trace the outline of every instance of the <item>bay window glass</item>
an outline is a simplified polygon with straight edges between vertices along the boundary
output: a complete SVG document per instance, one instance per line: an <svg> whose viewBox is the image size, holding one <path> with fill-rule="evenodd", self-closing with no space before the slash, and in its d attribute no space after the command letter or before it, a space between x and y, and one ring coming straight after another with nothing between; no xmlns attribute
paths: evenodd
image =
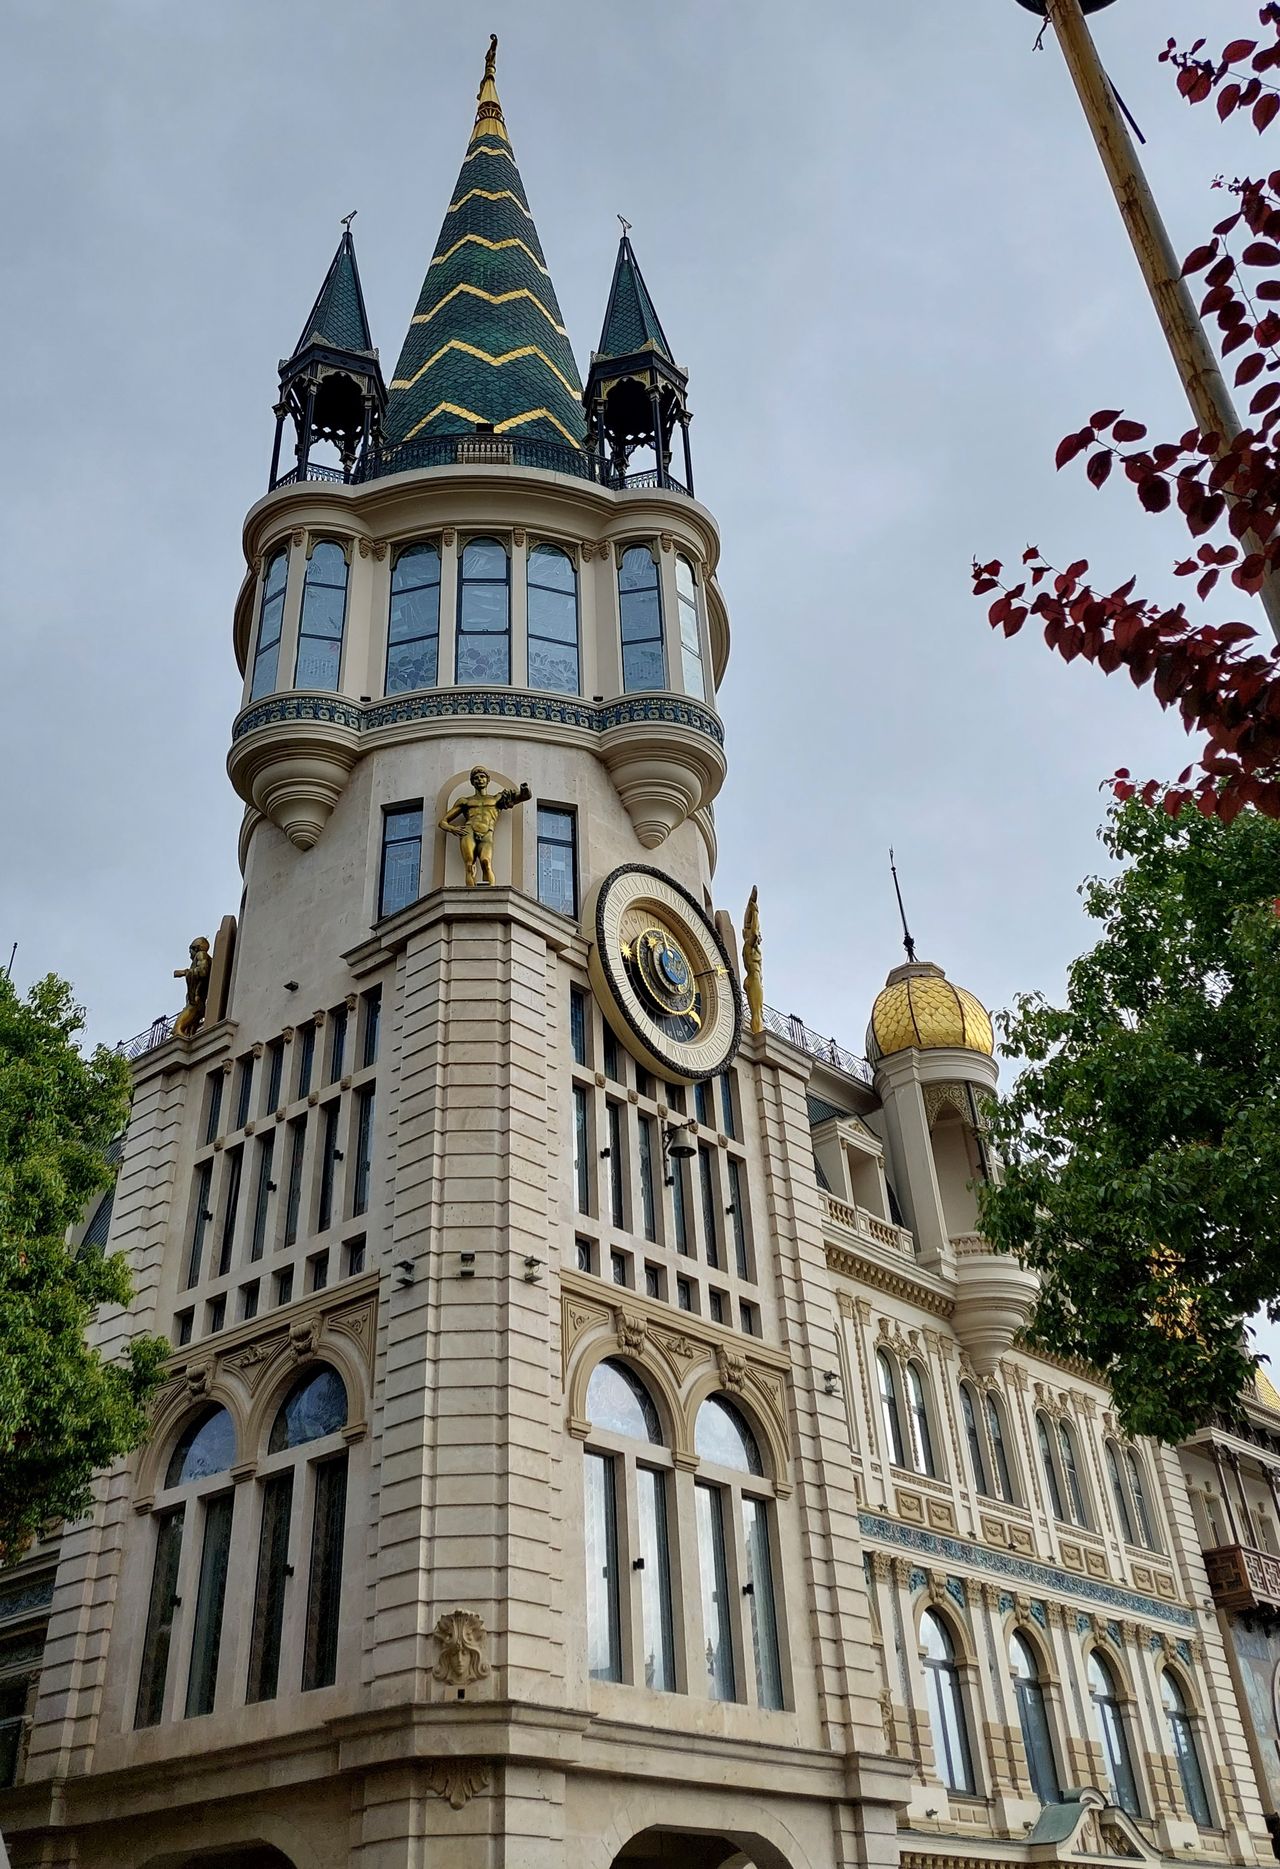
<svg viewBox="0 0 1280 1869"><path fill-rule="evenodd" d="M892 1465L904 1468L906 1464L905 1453L894 1373L888 1354L882 1350L876 1352L876 1364L882 1423L886 1444L886 1452Z"/></svg>
<svg viewBox="0 0 1280 1869"><path fill-rule="evenodd" d="M664 689L667 685L658 566L649 546L631 546L622 553L618 577L622 657L623 688L626 693Z"/></svg>
<svg viewBox="0 0 1280 1869"><path fill-rule="evenodd" d="M935 1475L935 1462L929 1426L925 1379L917 1364L909 1363L906 1369L906 1376L913 1464L916 1471L927 1476Z"/></svg>
<svg viewBox="0 0 1280 1869"><path fill-rule="evenodd" d="M686 557L678 555L676 559L676 585L679 619L683 683L685 692L700 700L706 700L706 687L700 635L696 583L692 565Z"/></svg>
<svg viewBox="0 0 1280 1869"><path fill-rule="evenodd" d="M439 623L441 570L439 549L433 542L413 544L398 553L392 570L385 686L387 696L436 685L438 678Z"/></svg>
<svg viewBox="0 0 1280 1869"><path fill-rule="evenodd" d="M383 917L394 913L416 900L419 893L422 838L422 805L418 803L384 809L378 915Z"/></svg>
<svg viewBox="0 0 1280 1869"><path fill-rule="evenodd" d="M348 571L344 549L332 540L319 540L313 547L304 580L294 687L329 692L338 689L345 617Z"/></svg>
<svg viewBox="0 0 1280 1869"><path fill-rule="evenodd" d="M455 676L456 683L505 684L510 683L509 561L505 546L490 537L471 540L463 549L460 568Z"/></svg>
<svg viewBox="0 0 1280 1869"><path fill-rule="evenodd" d="M540 806L537 811L537 900L561 914L572 917L577 914L577 858L576 813L569 809Z"/></svg>
<svg viewBox="0 0 1280 1869"><path fill-rule="evenodd" d="M288 550L283 547L272 554L264 570L257 636L249 698L253 701L276 690L278 678L278 666L283 614L287 582Z"/></svg>
<svg viewBox="0 0 1280 1869"><path fill-rule="evenodd" d="M1089 1689L1107 1771L1112 1801L1131 1816L1141 1815L1126 1731L1113 1676L1108 1665L1095 1651L1089 1655L1087 1670Z"/></svg>
<svg viewBox="0 0 1280 1869"><path fill-rule="evenodd" d="M1033 1790L1043 1804L1060 1802L1062 1796L1039 1665L1034 1649L1023 1635L1015 1631L1009 1641L1009 1659L1013 1677L1021 1731Z"/></svg>
<svg viewBox="0 0 1280 1869"><path fill-rule="evenodd" d="M1172 1674L1166 1669L1161 1675L1161 1695L1187 1807L1195 1823L1202 1828L1208 1828L1212 1822L1204 1778L1192 1724L1182 1689Z"/></svg>
<svg viewBox="0 0 1280 1869"><path fill-rule="evenodd" d="M966 1719L953 1641L942 1618L932 1610L926 1610L920 1623L929 1718L938 1775L948 1789L955 1792L972 1794L975 1788Z"/></svg>
<svg viewBox="0 0 1280 1869"><path fill-rule="evenodd" d="M567 553L555 545L540 544L529 552L527 582L528 683L531 688L566 694L580 693L577 574L572 560Z"/></svg>

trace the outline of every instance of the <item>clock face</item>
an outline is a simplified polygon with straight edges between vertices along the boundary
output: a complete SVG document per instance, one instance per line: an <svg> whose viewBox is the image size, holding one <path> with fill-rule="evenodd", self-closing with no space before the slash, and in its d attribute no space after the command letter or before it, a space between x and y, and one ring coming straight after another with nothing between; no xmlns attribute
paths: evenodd
<svg viewBox="0 0 1280 1869"><path fill-rule="evenodd" d="M613 872L600 885L584 914L585 931L591 943L589 968L594 991L611 1026L628 1049L648 1067L669 1080L690 1084L719 1073L735 1054L741 1035L741 1003L729 960L719 936L692 896L657 869L629 864Z"/></svg>

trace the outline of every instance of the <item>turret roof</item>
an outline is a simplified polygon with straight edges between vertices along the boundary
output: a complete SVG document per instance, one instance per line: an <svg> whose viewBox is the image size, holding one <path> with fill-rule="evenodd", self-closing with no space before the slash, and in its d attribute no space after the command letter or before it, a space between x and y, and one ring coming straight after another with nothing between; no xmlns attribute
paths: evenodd
<svg viewBox="0 0 1280 1869"><path fill-rule="evenodd" d="M625 228L620 241L600 342L596 354L596 358L620 358L651 348L670 362L674 361L657 312L642 275Z"/></svg>
<svg viewBox="0 0 1280 1869"><path fill-rule="evenodd" d="M495 36L490 45L471 138L390 387L383 435L393 445L422 434L468 433L478 425L578 446L584 433L580 377L513 154L494 80Z"/></svg>
<svg viewBox="0 0 1280 1869"><path fill-rule="evenodd" d="M350 227L347 226L294 351L294 357L313 344L354 353L371 354L374 348L367 318Z"/></svg>

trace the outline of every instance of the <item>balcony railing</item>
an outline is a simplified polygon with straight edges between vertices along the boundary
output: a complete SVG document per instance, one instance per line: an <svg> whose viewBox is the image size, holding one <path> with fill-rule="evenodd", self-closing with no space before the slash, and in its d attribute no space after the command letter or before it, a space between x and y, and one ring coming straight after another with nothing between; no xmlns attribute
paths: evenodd
<svg viewBox="0 0 1280 1869"><path fill-rule="evenodd" d="M1251 1547L1232 1544L1211 1549L1204 1554L1210 1589L1215 1603L1226 1610L1248 1610L1267 1609L1280 1612L1280 1558Z"/></svg>
<svg viewBox="0 0 1280 1869"><path fill-rule="evenodd" d="M369 454L347 473L336 467L309 462L303 470L295 467L276 477L272 489L305 482L358 484L401 473L458 465L513 466L568 475L614 489L659 489L660 483L656 469L626 475L610 461L586 450L534 437L465 433L421 436ZM691 490L668 474L665 488L691 498Z"/></svg>
<svg viewBox="0 0 1280 1869"><path fill-rule="evenodd" d="M766 1005L763 1009L763 1022L767 1030L790 1042L815 1059L829 1064L864 1083L872 1084L873 1072L867 1060L846 1050L833 1039L820 1036L809 1028L795 1015L785 1015Z"/></svg>
<svg viewBox="0 0 1280 1869"><path fill-rule="evenodd" d="M177 1015L161 1015L143 1032L128 1040L120 1042L115 1048L116 1054L128 1060L135 1060L164 1042L171 1036Z"/></svg>
<svg viewBox="0 0 1280 1869"><path fill-rule="evenodd" d="M908 1229L886 1221L855 1205L842 1201L824 1190L822 1196L824 1211L828 1220L836 1226L856 1234L861 1241L875 1245L907 1259L915 1259L915 1239Z"/></svg>

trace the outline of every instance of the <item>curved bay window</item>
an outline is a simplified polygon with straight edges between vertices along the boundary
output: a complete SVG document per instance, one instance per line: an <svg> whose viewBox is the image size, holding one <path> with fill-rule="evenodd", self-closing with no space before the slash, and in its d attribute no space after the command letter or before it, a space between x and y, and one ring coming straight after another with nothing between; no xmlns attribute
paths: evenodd
<svg viewBox="0 0 1280 1869"><path fill-rule="evenodd" d="M276 690L278 679L278 666L288 567L288 548L280 547L268 560L264 570L257 639L250 690L250 700L255 700Z"/></svg>
<svg viewBox="0 0 1280 1869"><path fill-rule="evenodd" d="M696 581L692 564L684 555L676 555L675 575L680 633L683 684L685 692L700 700L706 700L707 696L699 623Z"/></svg>
<svg viewBox="0 0 1280 1869"><path fill-rule="evenodd" d="M622 660L623 690L628 693L664 689L667 684L658 565L652 550L647 544L627 547L622 554L618 575Z"/></svg>
<svg viewBox="0 0 1280 1869"><path fill-rule="evenodd" d="M893 1367L887 1352L879 1350L875 1356L882 1423L887 1455L892 1465L906 1467L905 1450Z"/></svg>
<svg viewBox="0 0 1280 1869"><path fill-rule="evenodd" d="M1125 1725L1112 1671L1107 1662L1095 1651L1090 1653L1087 1665L1088 1684L1108 1777L1112 1801L1131 1816L1140 1816L1140 1809Z"/></svg>
<svg viewBox="0 0 1280 1869"><path fill-rule="evenodd" d="M736 1404L724 1395L711 1395L701 1404L695 1424L695 1448L700 1460L695 1499L705 1656L710 1697L723 1700L752 1700L762 1708L776 1710L784 1706L769 1502L751 1482L764 1479L764 1467L756 1437ZM746 1632L740 1628L733 1607L739 1599L748 1605L754 1695L739 1676L739 1654L746 1660Z"/></svg>
<svg viewBox="0 0 1280 1869"><path fill-rule="evenodd" d="M628 1680L659 1691L677 1690L668 1514L672 1465L658 1413L646 1387L627 1365L610 1358L597 1365L588 1383L587 1412L593 1428L584 1459L588 1671L594 1680Z"/></svg>
<svg viewBox="0 0 1280 1869"><path fill-rule="evenodd" d="M510 683L510 615L509 562L506 548L494 538L479 538L471 540L462 550L459 581L455 673L456 683L505 684Z"/></svg>
<svg viewBox="0 0 1280 1869"><path fill-rule="evenodd" d="M332 540L318 540L312 547L304 581L294 687L329 692L338 690L347 595L348 565L344 548Z"/></svg>
<svg viewBox="0 0 1280 1869"><path fill-rule="evenodd" d="M1038 1658L1029 1640L1016 1630L1010 1637L1008 1654L1013 1677L1021 1732L1033 1790L1043 1804L1061 1802L1062 1795Z"/></svg>
<svg viewBox="0 0 1280 1869"><path fill-rule="evenodd" d="M392 570L385 686L387 696L433 686L438 682L439 620L441 569L438 546L430 542L411 544L398 553Z"/></svg>
<svg viewBox="0 0 1280 1869"><path fill-rule="evenodd" d="M1202 1828L1211 1828L1212 1820L1201 1762L1185 1694L1176 1678L1166 1668L1161 1675L1161 1696L1188 1811L1196 1824Z"/></svg>
<svg viewBox="0 0 1280 1869"><path fill-rule="evenodd" d="M975 1789L971 1751L954 1642L942 1616L929 1608L921 1618L920 1633L931 1734L939 1779L953 1792L972 1795Z"/></svg>
<svg viewBox="0 0 1280 1869"><path fill-rule="evenodd" d="M529 553L527 573L527 648L528 684L531 688L574 695L580 692L577 574L570 555L555 545L540 544Z"/></svg>

